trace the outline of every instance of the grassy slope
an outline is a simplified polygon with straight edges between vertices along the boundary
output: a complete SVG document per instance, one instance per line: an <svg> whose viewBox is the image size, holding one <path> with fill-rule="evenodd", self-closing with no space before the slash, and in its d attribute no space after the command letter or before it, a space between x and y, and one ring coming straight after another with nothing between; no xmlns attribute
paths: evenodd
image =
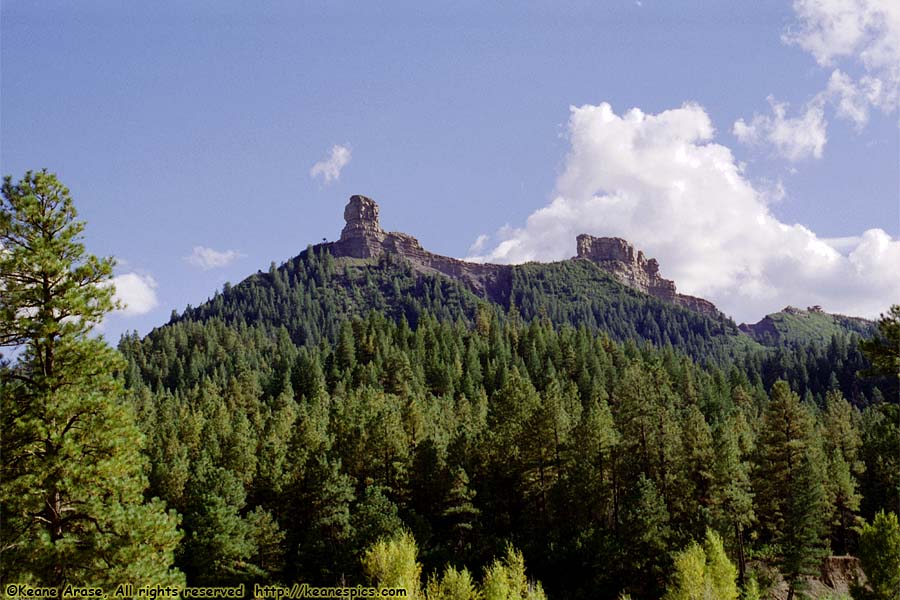
<svg viewBox="0 0 900 600"><path fill-rule="evenodd" d="M789 307L782 311L768 315L758 323L748 327L752 336L758 341L767 345L782 343L793 344L799 343L803 344L812 342L828 344L834 335L856 333L863 337L870 337L875 329L875 323L864 319L830 314L825 312L795 309Z"/></svg>

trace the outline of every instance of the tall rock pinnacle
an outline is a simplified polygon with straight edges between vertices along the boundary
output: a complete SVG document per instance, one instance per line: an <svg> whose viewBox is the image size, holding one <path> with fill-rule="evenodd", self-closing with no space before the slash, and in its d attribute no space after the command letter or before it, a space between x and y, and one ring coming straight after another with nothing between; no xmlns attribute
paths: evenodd
<svg viewBox="0 0 900 600"><path fill-rule="evenodd" d="M359 258L368 258L379 255L382 250L382 244L386 234L381 228L378 220L379 208L375 201L362 195L354 195L350 199L344 210L345 225L341 234L340 243L344 248L345 254Z"/></svg>

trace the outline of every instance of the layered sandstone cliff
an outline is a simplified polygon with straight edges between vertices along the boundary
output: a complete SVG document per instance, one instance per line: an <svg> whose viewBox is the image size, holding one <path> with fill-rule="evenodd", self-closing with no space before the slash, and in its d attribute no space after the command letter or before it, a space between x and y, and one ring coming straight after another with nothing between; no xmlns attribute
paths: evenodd
<svg viewBox="0 0 900 600"><path fill-rule="evenodd" d="M338 241L329 244L332 255L339 257L348 257L365 259L378 257L387 252L400 255L409 261L416 270L423 272L436 272L461 281L480 295L497 300L501 299L504 290L508 290L511 271L509 265L501 265L472 263L432 253L424 249L416 238L404 233L383 231L378 220L379 207L372 199L359 195L353 195L344 211L345 226Z"/></svg>
<svg viewBox="0 0 900 600"><path fill-rule="evenodd" d="M402 233L384 231L379 224L379 207L372 199L359 195L353 195L344 210L345 225L338 241L326 244L333 256L363 259L377 258L386 253L397 254L409 261L413 268L421 272L442 274L463 282L478 294L496 301L505 301L510 287L512 267L507 265L473 263L431 253L423 248L415 237ZM620 238L595 237L583 234L577 237L577 255L573 258L590 260L611 274L623 284L647 294L703 314L717 317L720 313L713 304L703 299L677 293L675 283L660 276L658 262L652 258L648 259L625 240Z"/></svg>
<svg viewBox="0 0 900 600"><path fill-rule="evenodd" d="M677 293L675 283L660 276L658 261L654 258L646 258L643 252L635 249L633 245L621 238L613 237L599 237L584 234L577 236L577 253L574 259L586 259L598 264L624 284L647 294L701 313L715 316L721 314L712 303L701 298Z"/></svg>

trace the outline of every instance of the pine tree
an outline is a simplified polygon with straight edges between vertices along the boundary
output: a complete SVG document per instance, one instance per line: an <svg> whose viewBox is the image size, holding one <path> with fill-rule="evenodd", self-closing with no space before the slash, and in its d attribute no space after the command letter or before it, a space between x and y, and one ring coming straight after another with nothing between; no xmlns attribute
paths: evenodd
<svg viewBox="0 0 900 600"><path fill-rule="evenodd" d="M110 282L114 261L86 254L81 238L85 223L79 221L68 191L52 174L28 172L18 184L4 178L0 222L0 344L14 347L15 364L2 366L0 373L0 411L2 415L2 464L0 468L0 507L3 523L0 544L2 579L51 586L121 583L170 585L184 581L180 573L169 568L180 536L177 515L166 512L158 499L145 503L143 494L147 486L142 455L143 437L134 422L133 413L124 402L120 380L113 375L125 366L120 356L90 332L115 305Z"/></svg>
<svg viewBox="0 0 900 600"><path fill-rule="evenodd" d="M463 551L471 540L475 522L481 512L473 504L475 493L469 488L469 479L464 468L458 467L453 471L450 488L448 491L441 516L445 520L453 552L458 556L464 556Z"/></svg>
<svg viewBox="0 0 900 600"><path fill-rule="evenodd" d="M664 500L657 490L652 480L640 474L632 496L626 504L623 527L627 543L624 549L624 568L634 587L642 592L638 596L655 596L665 568L666 552L671 534L670 516L666 508Z"/></svg>
<svg viewBox="0 0 900 600"><path fill-rule="evenodd" d="M403 528L403 524L398 515L398 506L385 496L381 487L377 485L369 485L365 489L355 507L352 515L351 522L355 537L355 545L359 548L366 548L383 538L391 537L400 533Z"/></svg>
<svg viewBox="0 0 900 600"><path fill-rule="evenodd" d="M839 391L833 390L826 394L826 409L823 415L823 433L827 464L826 487L830 504L833 508L831 523L831 536L838 554L848 553L851 539L851 531L859 519L858 515L861 499L858 489L857 477L864 472L864 464L859 458L860 434L855 422L857 414L853 408L841 395Z"/></svg>
<svg viewBox="0 0 900 600"><path fill-rule="evenodd" d="M698 536L706 529L709 519L716 456L710 429L700 409L695 405L691 405L687 408L682 429L682 450L678 466L684 476L679 479L678 492L671 495L679 501L674 502L685 516L685 520Z"/></svg>
<svg viewBox="0 0 900 600"><path fill-rule="evenodd" d="M306 527L297 549L297 564L314 581L336 583L346 567L351 553L348 543L354 536L350 514L350 507L355 498L352 480L341 471L340 461L322 456L312 460L304 487L296 501L297 505L291 516Z"/></svg>
<svg viewBox="0 0 900 600"><path fill-rule="evenodd" d="M863 416L861 430L862 443L860 453L865 465L865 472L861 480L864 501L863 514L870 518L883 508L900 506L900 453L896 452L900 444L900 404L883 404L870 407Z"/></svg>
<svg viewBox="0 0 900 600"><path fill-rule="evenodd" d="M864 524L860 531L859 552L861 564L868 580L868 586L858 586L852 590L855 598L862 600L895 600L900 589L900 524L895 513L880 511L870 524Z"/></svg>
<svg viewBox="0 0 900 600"><path fill-rule="evenodd" d="M749 475L750 466L742 454L738 438L739 424L743 422L743 415L739 413L723 422L715 429L715 462L713 468L712 506L711 511L713 521L723 532L734 535L734 547L738 562L739 582L743 584L746 567L744 547L745 543L745 531L754 521L753 496Z"/></svg>
<svg viewBox="0 0 900 600"><path fill-rule="evenodd" d="M792 598L802 575L814 573L828 545L823 540L827 514L827 504L823 481L825 476L824 456L812 417L785 381L779 381L772 387L771 400L765 414L759 449L760 454L756 485L760 523L765 525L771 541L779 547L779 565L790 586L788 600Z"/></svg>
<svg viewBox="0 0 900 600"><path fill-rule="evenodd" d="M777 540L780 548L779 566L789 584L788 600L792 599L796 591L802 589L805 582L800 578L804 575L814 575L818 573L821 561L828 553L827 543L823 539L826 529L826 521L822 518L827 504L823 482L824 476L821 463L821 457L817 456L815 449L808 449L789 479L784 506L784 526Z"/></svg>
<svg viewBox="0 0 900 600"><path fill-rule="evenodd" d="M874 375L882 375L892 378L895 387L900 377L900 304L891 305L889 312L881 315L878 324L878 335L870 340L866 340L860 343L860 347L866 353L872 364L872 368L865 374Z"/></svg>

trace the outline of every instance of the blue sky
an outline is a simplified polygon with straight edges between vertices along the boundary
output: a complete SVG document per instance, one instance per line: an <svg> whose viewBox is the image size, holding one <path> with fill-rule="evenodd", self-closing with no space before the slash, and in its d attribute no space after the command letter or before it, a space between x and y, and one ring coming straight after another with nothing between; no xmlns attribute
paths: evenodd
<svg viewBox="0 0 900 600"><path fill-rule="evenodd" d="M435 253L503 262L560 259L574 254L574 237L579 232L626 237L660 260L662 275L676 279L680 290L709 297L738 320L755 320L788 304L821 304L834 311L873 316L899 298L900 231L897 87L900 58L900 12L887 0L764 2L389 3L311 2L38 2L3 0L0 18L2 173L18 178L28 169L49 168L69 187L87 227L88 250L120 258L119 286L132 308L107 320L103 332L114 341L125 329L145 332L166 321L171 310L201 303L226 281L236 282L341 231L343 205L356 192L378 200L385 229L409 232ZM323 167L335 148L340 161Z"/></svg>

